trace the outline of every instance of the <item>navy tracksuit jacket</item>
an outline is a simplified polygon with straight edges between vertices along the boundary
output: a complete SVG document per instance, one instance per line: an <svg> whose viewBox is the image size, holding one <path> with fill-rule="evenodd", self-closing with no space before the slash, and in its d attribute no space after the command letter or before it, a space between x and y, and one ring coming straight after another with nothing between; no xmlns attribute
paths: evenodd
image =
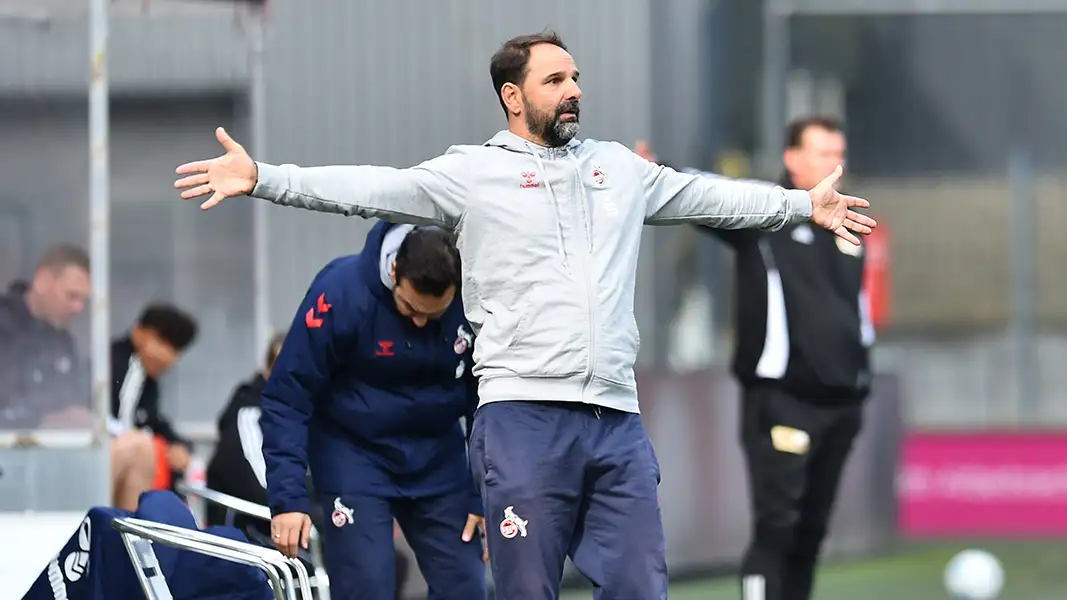
<svg viewBox="0 0 1067 600"><path fill-rule="evenodd" d="M470 423L477 404L477 383L471 373L473 338L458 297L443 316L420 328L398 313L391 290L382 283L380 268L383 240L394 225L382 222L371 229L362 253L333 260L315 277L289 331L263 393L261 424L269 503L273 514L310 511L304 478L308 466L328 521L323 533L333 595L337 598L393 599L393 518L399 523L415 551L434 598L474 598L486 595L480 538L466 544L459 538L469 513L482 515L481 500L473 485L461 416Z"/></svg>

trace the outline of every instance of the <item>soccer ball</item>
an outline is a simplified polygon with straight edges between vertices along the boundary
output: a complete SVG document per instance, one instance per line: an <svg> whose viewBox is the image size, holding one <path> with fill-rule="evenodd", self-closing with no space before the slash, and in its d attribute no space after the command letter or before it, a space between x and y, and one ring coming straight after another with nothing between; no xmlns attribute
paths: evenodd
<svg viewBox="0 0 1067 600"><path fill-rule="evenodd" d="M956 554L948 563L944 572L944 584L952 600L993 600L1000 595L1004 582L1004 572L1000 561L992 554L983 550L969 549Z"/></svg>

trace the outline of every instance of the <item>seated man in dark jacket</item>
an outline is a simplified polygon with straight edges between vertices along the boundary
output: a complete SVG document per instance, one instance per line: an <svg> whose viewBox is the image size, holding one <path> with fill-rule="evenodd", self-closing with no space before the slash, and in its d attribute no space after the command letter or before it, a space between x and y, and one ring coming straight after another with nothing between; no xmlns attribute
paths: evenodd
<svg viewBox="0 0 1067 600"><path fill-rule="evenodd" d="M151 489L172 489L174 479L184 473L190 462L191 443L179 436L171 423L161 410L159 380L173 365L196 338L198 331L197 323L193 318L173 306L157 304L147 307L127 335L114 341L111 348L112 394L111 413L108 427L112 435L128 435L132 432L150 437L155 468ZM136 498L129 498L120 507L130 503L136 508Z"/></svg>
<svg viewBox="0 0 1067 600"><path fill-rule="evenodd" d="M218 441L214 453L207 467L207 486L211 489L263 506L267 506L266 475L262 452L262 435L259 423L261 412L261 396L284 339L284 334L278 334L272 339L268 349L264 370L238 386L218 419ZM254 529L263 539L270 540L270 522L239 515L228 516L226 509L214 504L208 504L208 520L211 525L233 525L243 530Z"/></svg>
<svg viewBox="0 0 1067 600"><path fill-rule="evenodd" d="M44 253L29 282L14 281L6 295L0 295L0 429L28 430L53 427L90 427L92 418L89 406L89 387L69 329L70 322L84 310L90 291L89 257L83 249L65 245L51 248Z"/></svg>
<svg viewBox="0 0 1067 600"><path fill-rule="evenodd" d="M89 429L94 418L90 408L90 387L83 362L77 355L74 339L68 328L71 320L84 310L90 291L90 258L82 248L70 245L58 245L45 250L29 282L14 282L6 295L0 296L0 428L30 432L36 429ZM119 508L135 510L139 496L151 488L156 473L151 437L133 430L114 436L110 444L112 487L112 502ZM28 444L36 441L31 432L23 436Z"/></svg>

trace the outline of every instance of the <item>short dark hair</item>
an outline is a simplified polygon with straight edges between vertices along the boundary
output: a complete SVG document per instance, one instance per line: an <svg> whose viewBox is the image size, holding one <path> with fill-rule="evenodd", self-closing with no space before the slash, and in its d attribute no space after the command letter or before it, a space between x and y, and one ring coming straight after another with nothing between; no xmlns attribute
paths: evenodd
<svg viewBox="0 0 1067 600"><path fill-rule="evenodd" d="M452 235L444 230L434 227L419 227L410 232L402 242L395 259L395 272L397 284L404 278L413 286L416 292L437 297L443 296L452 286L459 286L461 275L461 266L459 254Z"/></svg>
<svg viewBox="0 0 1067 600"><path fill-rule="evenodd" d="M811 128L818 128L833 132L843 132L843 127L840 121L833 117L822 115L813 115L796 119L789 124L787 128L787 148L800 148L803 143L803 136L806 131Z"/></svg>
<svg viewBox="0 0 1067 600"><path fill-rule="evenodd" d="M90 258L87 252L82 248L78 246L70 244L60 244L49 248L44 252L37 265L37 270L49 269L55 271L59 271L67 267L74 267L79 268L87 272L90 270Z"/></svg>
<svg viewBox="0 0 1067 600"><path fill-rule="evenodd" d="M142 328L152 330L166 342L180 352L189 346L196 338L198 331L198 326L195 320L190 316L174 306L162 304L154 304L147 307L142 313L138 321L138 326Z"/></svg>
<svg viewBox="0 0 1067 600"><path fill-rule="evenodd" d="M559 35L551 31L546 31L536 34L529 34L515 37L505 42L497 52L491 58L489 71L498 101L507 115L507 108L502 97L502 88L506 83L510 83L521 86L527 74L530 50L534 46L542 44L548 44L556 46L566 51L566 46Z"/></svg>

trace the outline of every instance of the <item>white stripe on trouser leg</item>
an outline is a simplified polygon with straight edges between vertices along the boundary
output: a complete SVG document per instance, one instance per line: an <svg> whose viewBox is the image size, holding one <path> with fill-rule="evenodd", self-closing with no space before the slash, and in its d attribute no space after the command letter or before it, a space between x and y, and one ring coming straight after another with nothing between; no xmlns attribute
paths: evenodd
<svg viewBox="0 0 1067 600"><path fill-rule="evenodd" d="M748 575L743 578L743 600L765 600L765 578L761 575Z"/></svg>

